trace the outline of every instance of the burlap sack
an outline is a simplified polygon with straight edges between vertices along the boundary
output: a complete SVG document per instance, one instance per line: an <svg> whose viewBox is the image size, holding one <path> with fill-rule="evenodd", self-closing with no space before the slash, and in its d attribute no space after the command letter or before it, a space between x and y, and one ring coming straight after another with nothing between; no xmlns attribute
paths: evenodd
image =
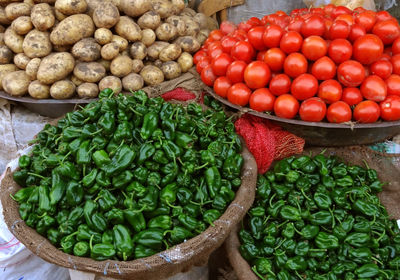
<svg viewBox="0 0 400 280"><path fill-rule="evenodd" d="M378 196L390 215L395 219L400 219L400 155L388 155L373 151L366 147L355 146L357 147L335 148L328 148L325 153L325 155L329 155L333 154L342 158L346 163L353 164L364 165L364 159L370 167L378 171L380 181L388 183L383 187L383 191ZM224 245L231 265L239 280L255 280L259 279L252 271L250 265L242 257L238 249L240 245L240 242L238 236L238 230L242 227L238 223L232 232L231 232ZM315 155L321 152L322 148L309 148L304 151L304 154L309 154L310 151Z"/></svg>

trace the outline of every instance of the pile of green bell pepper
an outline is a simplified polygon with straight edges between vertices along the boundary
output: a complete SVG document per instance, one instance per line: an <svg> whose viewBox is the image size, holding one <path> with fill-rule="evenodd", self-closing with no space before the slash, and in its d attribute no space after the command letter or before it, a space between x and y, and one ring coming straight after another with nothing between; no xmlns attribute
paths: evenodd
<svg viewBox="0 0 400 280"><path fill-rule="evenodd" d="M325 156L323 153L312 157L306 155L287 158L276 163L272 169L263 175L259 175L257 183L256 200L246 216L242 228L238 233L241 244L239 248L241 254L251 266L254 273L261 279L277 279L281 280L294 279L332 280L337 279L400 279L400 231L396 221L391 219L376 195L382 190L383 183L379 181L377 172L367 166L347 165L335 156Z"/></svg>
<svg viewBox="0 0 400 280"><path fill-rule="evenodd" d="M148 98L145 92L139 91L130 96L121 94L116 97L109 88L100 93L100 99L76 111L69 113L55 125L46 125L34 141L35 145L31 153L19 159L19 170L14 173L14 180L23 188L12 196L19 204L19 212L23 220L57 247L67 253L99 260L112 259L125 261L150 256L202 233L220 217L235 196L235 192L241 183L241 172L243 161L241 154L242 145L232 123L221 110L210 109L204 110L199 104L180 105L168 103L161 98Z"/></svg>

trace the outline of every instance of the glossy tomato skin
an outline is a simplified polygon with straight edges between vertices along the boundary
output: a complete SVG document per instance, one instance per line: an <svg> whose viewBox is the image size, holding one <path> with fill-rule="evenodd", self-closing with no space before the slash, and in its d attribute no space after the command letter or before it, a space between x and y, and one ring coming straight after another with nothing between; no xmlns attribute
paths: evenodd
<svg viewBox="0 0 400 280"><path fill-rule="evenodd" d="M300 106L299 112L300 118L304 121L315 122L319 122L323 120L326 114L327 108L326 109L326 104L320 98L316 97L313 97L303 101Z"/></svg>
<svg viewBox="0 0 400 280"><path fill-rule="evenodd" d="M360 123L373 123L377 121L379 119L380 115L380 109L379 105L375 102L370 100L366 100L361 102L354 108L353 116L355 121L359 122Z"/></svg>
<svg viewBox="0 0 400 280"><path fill-rule="evenodd" d="M328 107L326 118L327 116L327 120L331 123L340 123L347 122L351 120L352 114L350 106L346 103L342 101L338 101L333 103Z"/></svg>
<svg viewBox="0 0 400 280"><path fill-rule="evenodd" d="M343 20L335 20L329 30L329 37L331 40L338 39L345 39L349 36L351 29L350 25L345 21Z"/></svg>
<svg viewBox="0 0 400 280"><path fill-rule="evenodd" d="M352 88L344 88L343 91L341 100L345 102L350 106L356 105L363 101L363 97L359 89L354 87Z"/></svg>
<svg viewBox="0 0 400 280"><path fill-rule="evenodd" d="M201 50L197 52L193 57L193 63L197 65L201 58L206 57L207 55L207 53L205 51Z"/></svg>
<svg viewBox="0 0 400 280"><path fill-rule="evenodd" d="M233 61L233 60L228 54L224 53L222 53L214 59L212 61L212 63L211 63L214 74L218 76L225 76L228 67Z"/></svg>
<svg viewBox="0 0 400 280"><path fill-rule="evenodd" d="M276 72L278 72L282 70L283 68L284 62L286 58L286 54L280 49L278 48L272 48L267 51L266 52L264 56L264 62L269 66L271 71Z"/></svg>
<svg viewBox="0 0 400 280"><path fill-rule="evenodd" d="M251 28L248 33L248 39L251 45L257 50L262 50L266 49L266 47L263 40L263 36L266 28L263 26L256 26L252 28Z"/></svg>
<svg viewBox="0 0 400 280"><path fill-rule="evenodd" d="M273 110L276 97L266 88L262 88L255 90L251 95L249 101L250 108L258 112L271 111Z"/></svg>
<svg viewBox="0 0 400 280"><path fill-rule="evenodd" d="M375 75L369 75L363 82L360 88L362 94L365 99L371 100L377 102L379 102L384 101L387 95L387 87L385 82L379 76Z"/></svg>
<svg viewBox="0 0 400 280"><path fill-rule="evenodd" d="M391 50L392 50L392 54L395 55L400 53L400 37L398 38L393 42Z"/></svg>
<svg viewBox="0 0 400 280"><path fill-rule="evenodd" d="M318 81L313 75L305 73L306 74L302 74L293 80L291 87L291 94L298 100L304 100L313 97L317 93L318 89Z"/></svg>
<svg viewBox="0 0 400 280"><path fill-rule="evenodd" d="M400 54L397 54L392 56L391 61L393 68L393 74L395 74L400 75Z"/></svg>
<svg viewBox="0 0 400 280"><path fill-rule="evenodd" d="M248 64L243 61L234 61L228 66L226 75L229 80L234 84L243 82L244 80L244 73L247 66L247 65Z"/></svg>
<svg viewBox="0 0 400 280"><path fill-rule="evenodd" d="M299 33L301 32L301 28L304 23L304 19L302 17L298 16L297 16L291 20L287 28L288 28L288 31L294 31Z"/></svg>
<svg viewBox="0 0 400 280"><path fill-rule="evenodd" d="M324 21L321 16L317 15L313 15L306 19L305 21L301 27L301 34L302 34L304 38L314 35L318 36L322 36L324 34L325 30L325 25Z"/></svg>
<svg viewBox="0 0 400 280"><path fill-rule="evenodd" d="M400 75L392 74L387 80L386 78L387 91L388 95L396 95L400 96Z"/></svg>
<svg viewBox="0 0 400 280"><path fill-rule="evenodd" d="M214 41L220 41L224 35L222 31L220 30L214 30L210 32L209 37L210 38Z"/></svg>
<svg viewBox="0 0 400 280"><path fill-rule="evenodd" d="M221 45L224 52L228 54L230 54L233 46L239 41L239 40L231 36L225 36L221 41Z"/></svg>
<svg viewBox="0 0 400 280"><path fill-rule="evenodd" d="M386 121L395 121L400 120L400 96L396 95L392 95L387 97L384 101L380 103L381 118Z"/></svg>
<svg viewBox="0 0 400 280"><path fill-rule="evenodd" d="M201 58L200 59L198 63L197 62L196 69L199 74L200 74L205 67L211 64L211 62L212 62L210 57L206 56Z"/></svg>
<svg viewBox="0 0 400 280"><path fill-rule="evenodd" d="M302 74L307 72L308 64L307 59L300 53L290 53L286 58L284 62L284 73L288 75L290 77L294 78Z"/></svg>
<svg viewBox="0 0 400 280"><path fill-rule="evenodd" d="M339 64L350 59L352 55L353 49L352 45L351 44L348 40L344 39L334 39L330 44L328 50L328 54L331 59L336 63Z"/></svg>
<svg viewBox="0 0 400 280"><path fill-rule="evenodd" d="M220 96L224 98L228 97L227 96L227 93L229 89L232 85L231 81L227 78L223 76L224 77L219 77L215 80L213 88L215 93Z"/></svg>
<svg viewBox="0 0 400 280"><path fill-rule="evenodd" d="M385 80L392 74L393 68L393 67L390 61L384 60L378 60L378 61L371 64L370 69L371 74L376 75Z"/></svg>
<svg viewBox="0 0 400 280"><path fill-rule="evenodd" d="M334 62L331 58L325 56L319 59L312 65L311 72L318 80L326 80L333 79L336 75L336 68L337 68Z"/></svg>
<svg viewBox="0 0 400 280"><path fill-rule="evenodd" d="M216 47L212 49L210 49L209 48L208 53L211 59L214 59L220 55L224 53L222 47Z"/></svg>
<svg viewBox="0 0 400 280"><path fill-rule="evenodd" d="M272 25L268 25L265 29L265 31L263 35L263 41L264 45L268 48L275 48L279 46L281 39L284 33L284 31L279 25L273 24Z"/></svg>
<svg viewBox="0 0 400 280"><path fill-rule="evenodd" d="M204 84L205 84L208 86L213 87L215 81L217 77L213 72L212 67L211 65L207 65L202 71L201 74L201 78Z"/></svg>
<svg viewBox="0 0 400 280"><path fill-rule="evenodd" d="M365 68L357 61L352 60L348 60L340 64L337 70L337 73L338 81L342 84L347 87L355 87L361 84L365 78L366 74L365 73Z"/></svg>
<svg viewBox="0 0 400 280"><path fill-rule="evenodd" d="M357 40L359 38L365 35L366 35L366 31L364 27L358 24L355 24L351 26L350 32L348 38L351 42L353 42Z"/></svg>
<svg viewBox="0 0 400 280"><path fill-rule="evenodd" d="M318 97L322 99L325 103L330 104L331 104L337 101L341 100L342 94L342 87L340 83L335 80L326 80L320 84L318 92Z"/></svg>
<svg viewBox="0 0 400 280"><path fill-rule="evenodd" d="M376 16L375 12L371 11L366 11L364 12L355 14L355 23L358 24L364 28L366 32L370 32L375 24L376 22Z"/></svg>
<svg viewBox="0 0 400 280"><path fill-rule="evenodd" d="M235 59L236 60L241 60L247 63L250 63L253 59L255 55L255 51L251 44L249 42L243 41L238 41L232 48L231 53L231 57Z"/></svg>
<svg viewBox="0 0 400 280"><path fill-rule="evenodd" d="M350 14L348 15L352 14L352 11L348 8L344 6L338 6L332 11L331 16L333 19L337 18L339 15Z"/></svg>
<svg viewBox="0 0 400 280"><path fill-rule="evenodd" d="M221 32L225 35L228 35L232 33L236 30L236 26L233 22L227 21L223 21L222 23L221 21L220 28Z"/></svg>
<svg viewBox="0 0 400 280"><path fill-rule="evenodd" d="M274 104L274 111L276 115L276 116L288 119L293 119L296 115L298 113L299 107L299 103L296 98L289 94L284 94L277 97Z"/></svg>
<svg viewBox="0 0 400 280"><path fill-rule="evenodd" d="M396 20L393 19L389 20L381 21L376 24L375 25L372 30L373 34L377 35L382 41L385 45L389 45L390 44L400 36L400 28Z"/></svg>
<svg viewBox="0 0 400 280"><path fill-rule="evenodd" d="M265 57L266 51L259 51L257 54L256 60L260 61L264 61Z"/></svg>
<svg viewBox="0 0 400 280"><path fill-rule="evenodd" d="M393 19L393 18L390 14L389 12L385 11L380 11L376 13L376 22L379 22L387 20Z"/></svg>
<svg viewBox="0 0 400 280"><path fill-rule="evenodd" d="M307 59L315 61L316 60L326 55L326 54L328 50L328 46L326 42L322 37L313 35L306 38L303 42L301 51Z"/></svg>
<svg viewBox="0 0 400 280"><path fill-rule="evenodd" d="M302 46L303 40L302 36L297 32L295 31L289 31L282 36L280 43L280 49L284 51L285 53L289 54L294 52L298 52Z"/></svg>
<svg viewBox="0 0 400 280"><path fill-rule="evenodd" d="M368 65L380 59L383 53L384 46L382 40L377 36L373 34L368 34L359 38L354 42L353 47L353 55L356 60L363 64Z"/></svg>
<svg viewBox="0 0 400 280"><path fill-rule="evenodd" d="M259 61L254 61L249 64L246 68L244 74L244 80L247 86L252 89L257 89L262 88L266 86L270 80L271 76L271 72L268 66L265 62Z"/></svg>
<svg viewBox="0 0 400 280"><path fill-rule="evenodd" d="M246 106L248 103L252 92L251 91L245 84L241 83L237 83L237 84L232 85L229 89L227 93L227 99L232 103L241 106Z"/></svg>
<svg viewBox="0 0 400 280"><path fill-rule="evenodd" d="M276 96L277 96L289 93L291 85L291 79L285 74L279 74L271 78L271 80L269 86L270 92Z"/></svg>

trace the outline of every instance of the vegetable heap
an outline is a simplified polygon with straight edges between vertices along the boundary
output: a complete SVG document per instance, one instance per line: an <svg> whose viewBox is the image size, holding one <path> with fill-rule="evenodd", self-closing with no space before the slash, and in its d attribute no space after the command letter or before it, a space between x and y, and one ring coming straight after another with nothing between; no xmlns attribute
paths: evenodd
<svg viewBox="0 0 400 280"><path fill-rule="evenodd" d="M386 121L400 120L400 27L398 21L386 11L375 12L361 7L351 10L346 7L329 4L324 7L293 10L289 15L282 11L259 18L253 17L236 25L230 22L222 22L219 30L212 31L200 51L196 53L193 60L203 82L214 89L215 93L236 105L248 106L255 111L273 113L278 117L290 119L296 118L311 122L327 121L333 123L342 123L353 121L360 123L373 123L379 120Z"/></svg>
<svg viewBox="0 0 400 280"><path fill-rule="evenodd" d="M235 191L241 184L240 174L243 163L240 140L234 131L234 126L221 110L203 109L199 104L189 104L187 108L165 102L162 98L149 99L143 91L135 92L133 96L120 96L107 98L114 93L109 89L102 92L101 100L89 104L81 110L69 113L54 126L48 125L37 135L36 142L30 156L22 156L19 160L20 170L14 173L14 179L22 188L12 197L20 204L19 213L28 226L35 228L38 233L48 238L50 242L67 253L99 260L111 259L128 260L146 257L180 243L202 232L218 218L235 196ZM213 107L219 106L213 102Z"/></svg>
<svg viewBox="0 0 400 280"><path fill-rule="evenodd" d="M276 163L273 170L258 178L255 203L248 213L245 225L239 232L241 254L252 266L253 271L262 279L387 279L398 279L400 275L400 231L395 220L390 220L386 211L376 195L382 188L383 183L379 181L376 171L369 168L365 169L357 165L349 166L336 157L320 154L312 158L306 156L288 158Z"/></svg>

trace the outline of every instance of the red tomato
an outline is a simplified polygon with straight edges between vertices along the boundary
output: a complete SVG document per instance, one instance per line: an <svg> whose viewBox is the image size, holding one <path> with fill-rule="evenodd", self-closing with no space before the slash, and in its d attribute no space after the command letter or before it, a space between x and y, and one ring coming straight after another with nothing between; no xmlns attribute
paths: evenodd
<svg viewBox="0 0 400 280"><path fill-rule="evenodd" d="M304 121L315 122L319 122L323 120L326 114L327 108L326 110L326 105L320 98L316 97L312 97L302 102L299 112L300 118Z"/></svg>
<svg viewBox="0 0 400 280"><path fill-rule="evenodd" d="M216 94L224 98L226 98L228 90L232 85L231 81L226 77L223 76L216 79L214 83L214 87L213 88Z"/></svg>
<svg viewBox="0 0 400 280"><path fill-rule="evenodd" d="M332 25L333 25L333 21L330 19L325 18L325 31L323 37L324 38L328 40L329 38L330 40L330 35L329 31Z"/></svg>
<svg viewBox="0 0 400 280"><path fill-rule="evenodd" d="M274 106L275 99L276 99L274 95L266 88L261 88L256 90L255 90L251 96L250 97L249 102L250 108L256 111L262 112L267 111L272 111Z"/></svg>
<svg viewBox="0 0 400 280"><path fill-rule="evenodd" d="M365 35L366 35L366 31L364 27L358 24L355 24L351 26L350 35L349 33L348 39L352 42L356 41L359 38Z"/></svg>
<svg viewBox="0 0 400 280"><path fill-rule="evenodd" d="M204 84L211 87L213 86L215 81L217 77L213 72L212 67L211 65L207 65L202 71L201 74L201 78Z"/></svg>
<svg viewBox="0 0 400 280"><path fill-rule="evenodd" d="M298 53L290 53L286 58L284 62L284 73L288 75L290 77L294 78L302 74L307 72L308 64L307 59L302 54Z"/></svg>
<svg viewBox="0 0 400 280"><path fill-rule="evenodd" d="M263 50L266 48L264 44L263 37L264 33L266 28L263 26L258 26L251 28L248 33L248 37L249 41L253 47L257 50Z"/></svg>
<svg viewBox="0 0 400 280"><path fill-rule="evenodd" d="M329 30L329 36L331 40L338 39L343 38L341 39L345 39L349 36L351 29L350 25L345 21L343 20L335 20Z"/></svg>
<svg viewBox="0 0 400 280"><path fill-rule="evenodd" d="M232 33L236 30L236 26L233 22L227 21L223 21L220 25L220 29L223 34L227 35Z"/></svg>
<svg viewBox="0 0 400 280"><path fill-rule="evenodd" d="M262 23L260 19L256 17L251 17L251 18L247 20L247 24L249 24L253 26L257 26L262 24Z"/></svg>
<svg viewBox="0 0 400 280"><path fill-rule="evenodd" d="M225 36L221 41L221 45L224 52L228 54L232 53L231 52L232 47L236 44L239 40L231 36Z"/></svg>
<svg viewBox="0 0 400 280"><path fill-rule="evenodd" d="M286 58L286 55L281 49L277 48L271 48L266 52L264 56L264 60L267 64L270 67L271 71L278 72L282 70L283 69L283 65Z"/></svg>
<svg viewBox="0 0 400 280"><path fill-rule="evenodd" d="M361 13L366 11L367 10L362 7L358 7L353 10L355 13Z"/></svg>
<svg viewBox="0 0 400 280"><path fill-rule="evenodd" d="M400 54L397 54L392 56L391 61L393 68L393 74L395 74L400 75Z"/></svg>
<svg viewBox="0 0 400 280"><path fill-rule="evenodd" d="M296 16L296 17L292 19L288 26L288 31L294 31L299 33L301 32L301 28L304 23L304 19L302 17L298 16Z"/></svg>
<svg viewBox="0 0 400 280"><path fill-rule="evenodd" d="M351 87L343 89L342 97L341 100L345 102L350 106L356 105L362 101L363 101L363 97L359 89L357 88L349 88Z"/></svg>
<svg viewBox="0 0 400 280"><path fill-rule="evenodd" d="M319 36L310 36L303 40L302 48L301 50L305 57L310 60L316 60L326 55L328 48L326 41L321 37Z"/></svg>
<svg viewBox="0 0 400 280"><path fill-rule="evenodd" d="M355 13L355 23L363 27L364 27L365 31L367 32L371 31L376 21L376 16L375 12L369 10L361 13Z"/></svg>
<svg viewBox="0 0 400 280"><path fill-rule="evenodd" d="M335 21L343 21L345 22L350 26L354 24L354 20L352 15L348 14L344 14L346 15L340 15L335 18Z"/></svg>
<svg viewBox="0 0 400 280"><path fill-rule="evenodd" d="M196 64L196 69L199 74L200 74L205 67L211 64L211 58L207 56L201 58L200 59L197 65Z"/></svg>
<svg viewBox="0 0 400 280"><path fill-rule="evenodd" d="M336 65L329 57L325 56L319 59L312 65L311 72L318 80L327 80L332 79L335 77L336 73Z"/></svg>
<svg viewBox="0 0 400 280"><path fill-rule="evenodd" d="M214 59L223 53L224 53L222 47L216 47L210 50L210 48L208 52L208 53L211 59Z"/></svg>
<svg viewBox="0 0 400 280"><path fill-rule="evenodd" d="M348 8L344 6L338 6L332 11L331 16L334 19L340 15L347 14L352 14L352 11Z"/></svg>
<svg viewBox="0 0 400 280"><path fill-rule="evenodd" d="M330 44L328 50L328 54L331 59L336 63L339 64L350 59L352 55L353 48L351 44L348 40L344 39L334 39Z"/></svg>
<svg viewBox="0 0 400 280"><path fill-rule="evenodd" d="M389 96L382 102L380 104L381 115L380 115L383 120L388 121L395 121L400 120L400 96L394 95L390 95L392 96Z"/></svg>
<svg viewBox="0 0 400 280"><path fill-rule="evenodd" d="M389 12L385 11L380 11L376 13L376 20L377 22L393 19L393 18L390 14Z"/></svg>
<svg viewBox="0 0 400 280"><path fill-rule="evenodd" d="M337 76L340 83L347 87L355 87L361 84L365 78L365 70L363 66L357 61L352 60L348 60L340 64L337 70Z"/></svg>
<svg viewBox="0 0 400 280"><path fill-rule="evenodd" d="M351 120L352 114L350 106L346 103L342 101L337 101L330 105L327 110L327 120L331 123L339 123L348 122Z"/></svg>
<svg viewBox="0 0 400 280"><path fill-rule="evenodd" d="M242 22L238 24L237 28L238 30L242 30L246 32L247 33L253 26L245 22Z"/></svg>
<svg viewBox="0 0 400 280"><path fill-rule="evenodd" d="M301 33L305 38L314 35L321 36L324 34L325 30L325 25L324 21L322 17L318 15L313 15L306 19L305 21L301 27Z"/></svg>
<svg viewBox="0 0 400 280"><path fill-rule="evenodd" d="M291 85L291 79L285 74L279 74L271 78L271 80L269 86L270 92L277 96L289 93Z"/></svg>
<svg viewBox="0 0 400 280"><path fill-rule="evenodd" d="M212 61L212 63L211 63L214 74L218 76L225 76L228 67L233 61L233 60L228 54L224 53L222 53L214 59Z"/></svg>
<svg viewBox="0 0 400 280"><path fill-rule="evenodd" d="M227 93L227 99L232 103L237 105L244 106L248 104L249 99L252 92L251 91L245 84L241 83L236 83L230 87Z"/></svg>
<svg viewBox="0 0 400 280"><path fill-rule="evenodd" d="M279 46L281 39L284 33L284 30L279 26L275 24L271 24L273 25L268 25L265 29L265 31L263 35L263 39L264 45L268 48L274 48Z"/></svg>
<svg viewBox="0 0 400 280"><path fill-rule="evenodd" d="M392 74L393 68L392 63L391 65L390 61L384 60L378 60L378 61L370 65L370 72L374 75L376 75L385 80Z"/></svg>
<svg viewBox="0 0 400 280"><path fill-rule="evenodd" d="M238 30L236 30L232 33L232 37L233 37L238 40L240 41L244 41L247 37L247 33L246 31L237 29Z"/></svg>
<svg viewBox="0 0 400 280"><path fill-rule="evenodd" d="M265 87L268 83L271 77L271 73L269 68L267 64L265 62L259 61L254 61L249 64L246 68L244 74L244 80L247 86L252 89L256 89Z"/></svg>
<svg viewBox="0 0 400 280"><path fill-rule="evenodd" d="M398 38L393 42L392 46L391 51L392 49L392 53L393 55L398 54L400 53L400 38Z"/></svg>
<svg viewBox="0 0 400 280"><path fill-rule="evenodd" d="M332 4L327 4L329 5L325 5L323 9L324 9L325 14L328 16L330 16L336 7L336 6Z"/></svg>
<svg viewBox="0 0 400 280"><path fill-rule="evenodd" d="M368 34L359 38L354 42L353 47L353 55L356 60L363 64L368 65L376 61L380 58L383 53L383 44L381 40L378 36L372 34Z"/></svg>
<svg viewBox="0 0 400 280"><path fill-rule="evenodd" d="M201 50L199 51L193 56L193 60L194 64L198 65L197 64L199 63L200 59L207 56L207 53L205 51Z"/></svg>
<svg viewBox="0 0 400 280"><path fill-rule="evenodd" d="M255 55L255 53L254 49L250 43L245 41L239 41L232 47L231 54L232 58L234 58L236 60L241 60L247 62L245 63L250 63L253 59Z"/></svg>
<svg viewBox="0 0 400 280"><path fill-rule="evenodd" d="M380 109L379 105L375 102L370 100L366 100L359 103L354 109L353 115L355 120L358 122L363 123L373 123L377 121L379 119L380 115Z"/></svg>
<svg viewBox="0 0 400 280"><path fill-rule="evenodd" d="M276 116L288 119L291 119L295 117L299 109L299 102L292 95L288 94L284 94L279 96L278 96L274 104L274 111L276 115Z"/></svg>
<svg viewBox="0 0 400 280"><path fill-rule="evenodd" d="M342 94L342 88L341 84L337 81L332 79L333 80L327 80L321 83L319 87L318 93L318 97L328 104L331 104L337 101L341 100Z"/></svg>
<svg viewBox="0 0 400 280"><path fill-rule="evenodd" d="M256 60L260 61L264 61L265 57L266 51L261 51L257 53L257 55Z"/></svg>
<svg viewBox="0 0 400 280"><path fill-rule="evenodd" d="M298 32L294 31L289 31L282 36L280 43L280 48L287 54L299 51L301 47L303 42L303 38L302 37Z"/></svg>
<svg viewBox="0 0 400 280"><path fill-rule="evenodd" d="M317 93L318 89L318 81L313 75L305 73L306 74L302 74L293 80L291 87L291 94L298 100L304 100L313 97Z"/></svg>
<svg viewBox="0 0 400 280"><path fill-rule="evenodd" d="M396 74L393 74L385 81L387 86L387 94L390 95L396 95L400 96L400 76Z"/></svg>
<svg viewBox="0 0 400 280"><path fill-rule="evenodd" d="M214 41L220 41L224 35L224 33L220 30L214 30L210 32L209 37L210 38Z"/></svg>
<svg viewBox="0 0 400 280"><path fill-rule="evenodd" d="M395 19L391 19L391 20L380 21L373 27L372 32L380 38L385 45L391 44L395 40L400 37L400 28L396 20Z"/></svg>
<svg viewBox="0 0 400 280"><path fill-rule="evenodd" d="M391 57L392 59L391 55L385 53L381 56L380 60L382 60L391 61Z"/></svg>
<svg viewBox="0 0 400 280"><path fill-rule="evenodd" d="M247 65L245 62L241 61L234 61L228 66L226 74L227 78L234 84L243 82L244 80L244 73L247 66Z"/></svg>
<svg viewBox="0 0 400 280"><path fill-rule="evenodd" d="M375 75L369 75L363 82L360 88L362 94L365 99L371 100L376 102L380 102L384 100L386 98L387 94L387 88L386 84L379 76Z"/></svg>
<svg viewBox="0 0 400 280"><path fill-rule="evenodd" d="M208 46L208 51L210 51L217 48L220 49L222 49L222 46L221 41L213 41L209 43Z"/></svg>

